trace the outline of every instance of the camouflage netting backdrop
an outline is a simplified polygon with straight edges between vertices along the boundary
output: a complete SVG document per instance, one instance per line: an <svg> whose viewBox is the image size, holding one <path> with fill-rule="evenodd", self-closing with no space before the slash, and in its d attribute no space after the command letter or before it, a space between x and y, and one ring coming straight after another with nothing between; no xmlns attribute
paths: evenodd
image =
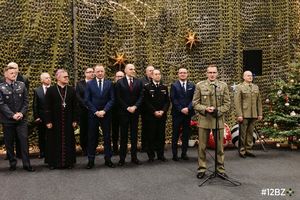
<svg viewBox="0 0 300 200"><path fill-rule="evenodd" d="M280 77L284 78L288 70L288 63L292 61L295 49L299 40L299 28L300 4L298 0L282 1L248 0L125 0L18 0L0 0L0 63L3 68L9 62L14 61L18 63L22 74L26 75L30 81L30 99L32 100L33 89L39 85L39 76L41 72L47 71L54 75L55 70L62 67L68 69L71 77L72 84L82 77L83 66L92 66L97 63L101 63L109 67L108 75L111 79L115 71L119 69L112 57L117 53L124 53L128 62L134 63L137 68L137 73L141 77L147 64L152 64L157 68L161 69L164 76L164 81L169 84L176 79L176 71L180 65L188 68L190 72L190 80L196 82L205 79L205 70L208 64L214 61L219 67L219 78L224 81L230 86L241 81L243 61L243 49L263 49L263 75L255 78L265 97L273 82ZM191 49L186 44L185 38L189 32L194 32L199 40ZM169 119L167 131L168 138L171 133L171 123ZM233 125L233 111L229 116ZM32 143L37 139L32 139Z"/></svg>

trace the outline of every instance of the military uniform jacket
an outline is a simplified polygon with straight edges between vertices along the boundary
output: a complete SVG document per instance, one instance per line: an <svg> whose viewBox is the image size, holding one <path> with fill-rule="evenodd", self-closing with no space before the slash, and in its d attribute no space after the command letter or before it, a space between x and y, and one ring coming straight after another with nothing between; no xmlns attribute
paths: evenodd
<svg viewBox="0 0 300 200"><path fill-rule="evenodd" d="M26 120L26 115L28 108L28 96L26 87L24 83L19 81L15 81L12 85L12 86L5 82L1 83L0 84L0 122L3 123L17 123L17 121L12 118L15 113L20 112L23 114L23 120Z"/></svg>
<svg viewBox="0 0 300 200"><path fill-rule="evenodd" d="M144 87L144 113L146 118L149 119L156 119L155 115L154 117L154 112L162 110L164 113L162 117L162 119L166 119L167 115L166 116L170 103L167 86L164 85L160 83L158 87L152 82L149 83L149 84Z"/></svg>
<svg viewBox="0 0 300 200"><path fill-rule="evenodd" d="M239 84L236 88L234 96L234 101L236 112L237 117L241 116L245 118L257 118L258 116L262 116L262 105L261 98L258 86L254 84L252 84L252 82L250 87L248 83L242 82L244 83Z"/></svg>
<svg viewBox="0 0 300 200"><path fill-rule="evenodd" d="M208 113L207 113L205 109L210 106L214 106L218 111L218 122L219 128L224 128L224 113L225 113L229 110L230 106L230 97L228 87L226 83L221 81L216 80L214 83L216 86L217 104L219 105L216 105L215 96L215 86L211 85L210 81L206 80L198 83L197 83L195 91L193 98L193 103L194 109L197 113L200 116L198 117L199 123L199 127L207 129L215 129L216 127L216 119L212 114Z"/></svg>

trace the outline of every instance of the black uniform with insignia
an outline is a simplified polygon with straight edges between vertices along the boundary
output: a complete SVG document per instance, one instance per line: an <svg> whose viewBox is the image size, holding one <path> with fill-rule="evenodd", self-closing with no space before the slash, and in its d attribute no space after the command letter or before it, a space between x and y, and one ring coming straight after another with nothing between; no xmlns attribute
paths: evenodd
<svg viewBox="0 0 300 200"><path fill-rule="evenodd" d="M30 167L29 155L28 148L28 131L26 115L28 110L28 96L26 87L24 83L19 81L16 81L11 84L5 83L7 82L0 83L0 121L3 125L4 138L9 162L12 169L15 168L17 161L15 157L14 148L13 149L15 137L19 137L18 138L20 142L22 159L23 163L23 167ZM23 113L23 117L21 120L17 121L13 119L14 114L18 112Z"/></svg>
<svg viewBox="0 0 300 200"><path fill-rule="evenodd" d="M147 139L146 138L148 148L147 152L149 157L149 160L153 160L155 156L155 152L156 150L158 159L164 159L165 130L167 115L167 113L170 103L168 91L168 87L160 83L156 85L152 82L151 82L144 87L144 106L145 128ZM158 118L154 115L154 111L164 111L162 117Z"/></svg>

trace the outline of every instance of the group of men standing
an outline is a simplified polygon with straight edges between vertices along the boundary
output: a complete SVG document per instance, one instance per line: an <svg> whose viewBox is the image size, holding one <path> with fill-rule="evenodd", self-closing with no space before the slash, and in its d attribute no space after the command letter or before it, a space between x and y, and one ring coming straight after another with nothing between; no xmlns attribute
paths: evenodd
<svg viewBox="0 0 300 200"><path fill-rule="evenodd" d="M102 132L104 144L104 157L106 166L113 168L115 164L111 161L112 154L119 154L118 167L126 164L127 147L129 135L131 146L131 162L137 165L142 164L137 156L137 148L139 116L141 113L142 125L142 149L146 151L150 162L154 162L155 158L162 161L166 161L164 154L166 120L169 107L172 102L172 161L189 160L187 153L191 117L196 114L199 116L199 131L198 178L203 178L207 169L205 152L209 133L218 129L217 164L217 170L222 177L226 177L224 165L223 134L224 122L224 114L230 109L230 98L227 83L217 80L218 71L216 65L209 65L206 72L207 80L194 84L188 80L188 71L185 67L178 70L178 80L171 84L170 95L168 88L162 81L161 71L151 66L146 67L146 76L142 79L137 79L134 64L126 64L124 71L117 71L114 83L106 78L105 67L99 63L93 68L87 67L84 72L85 79L77 83L75 88L69 86L68 72L63 69L58 69L55 75L57 83L51 86L51 76L47 73L41 73L41 79L42 85L34 90L33 111L34 119L38 126L39 137L40 157L44 158L50 169L61 168L73 168L76 158L74 129L79 121L80 131L80 143L83 153L88 158L87 169L93 168L95 164L96 151L100 131ZM14 137L16 136L20 139L23 164L23 168L28 171L34 171L29 162L27 137L28 133L27 128L26 114L28 109L28 97L25 84L16 80L16 69L9 64L4 70L5 81L0 85L0 120L3 125L4 135L11 170L16 170L16 161L14 151ZM258 87L252 83L252 73L247 70L244 74L244 83L238 86L235 95L235 102L237 113L237 119L241 124L241 135L239 152L241 157L254 156L250 151L252 144L249 134L251 134L251 140L255 119L262 119L261 102ZM181 155L179 158L177 144L180 137L182 141ZM120 149L118 144L119 137Z"/></svg>

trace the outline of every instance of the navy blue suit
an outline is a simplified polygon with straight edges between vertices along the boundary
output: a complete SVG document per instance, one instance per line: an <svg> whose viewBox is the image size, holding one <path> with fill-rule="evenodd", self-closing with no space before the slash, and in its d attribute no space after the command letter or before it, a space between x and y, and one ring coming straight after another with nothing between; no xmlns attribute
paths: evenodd
<svg viewBox="0 0 300 200"><path fill-rule="evenodd" d="M190 132L190 124L191 116L195 115L194 114L194 111L192 105L192 101L195 88L195 85L191 82L187 82L186 87L186 92L181 85L180 81L176 81L171 85L170 96L172 104L172 110L171 112L173 124L172 126L173 130L172 139L172 149L173 157L177 156L177 144L179 137L179 131L182 126L182 152L181 156L182 156L186 155L188 145L188 141ZM189 111L188 115L182 114L181 110L186 107L188 107Z"/></svg>
<svg viewBox="0 0 300 200"><path fill-rule="evenodd" d="M120 144L120 160L124 161L126 157L127 150L128 136L128 130L130 125L131 150L132 159L137 159L137 143L138 123L140 108L142 102L143 92L143 84L139 79L133 78L133 88L131 92L126 76L119 80L116 85L116 97L119 107L120 127L121 131ZM131 106L136 106L137 110L133 113L127 112L127 108Z"/></svg>
<svg viewBox="0 0 300 200"><path fill-rule="evenodd" d="M85 101L89 111L88 117L89 121L88 136L88 160L94 160L95 156L96 148L98 145L99 129L99 125L101 127L104 139L104 148L105 160L110 159L112 155L110 134L111 128L110 123L111 125L111 110L115 100L114 93L113 85L111 81L105 79L103 83L103 88L102 93L98 85L97 81L98 80L94 79L86 83L85 97ZM95 114L96 111L100 111L104 110L106 113L103 118L98 118Z"/></svg>

